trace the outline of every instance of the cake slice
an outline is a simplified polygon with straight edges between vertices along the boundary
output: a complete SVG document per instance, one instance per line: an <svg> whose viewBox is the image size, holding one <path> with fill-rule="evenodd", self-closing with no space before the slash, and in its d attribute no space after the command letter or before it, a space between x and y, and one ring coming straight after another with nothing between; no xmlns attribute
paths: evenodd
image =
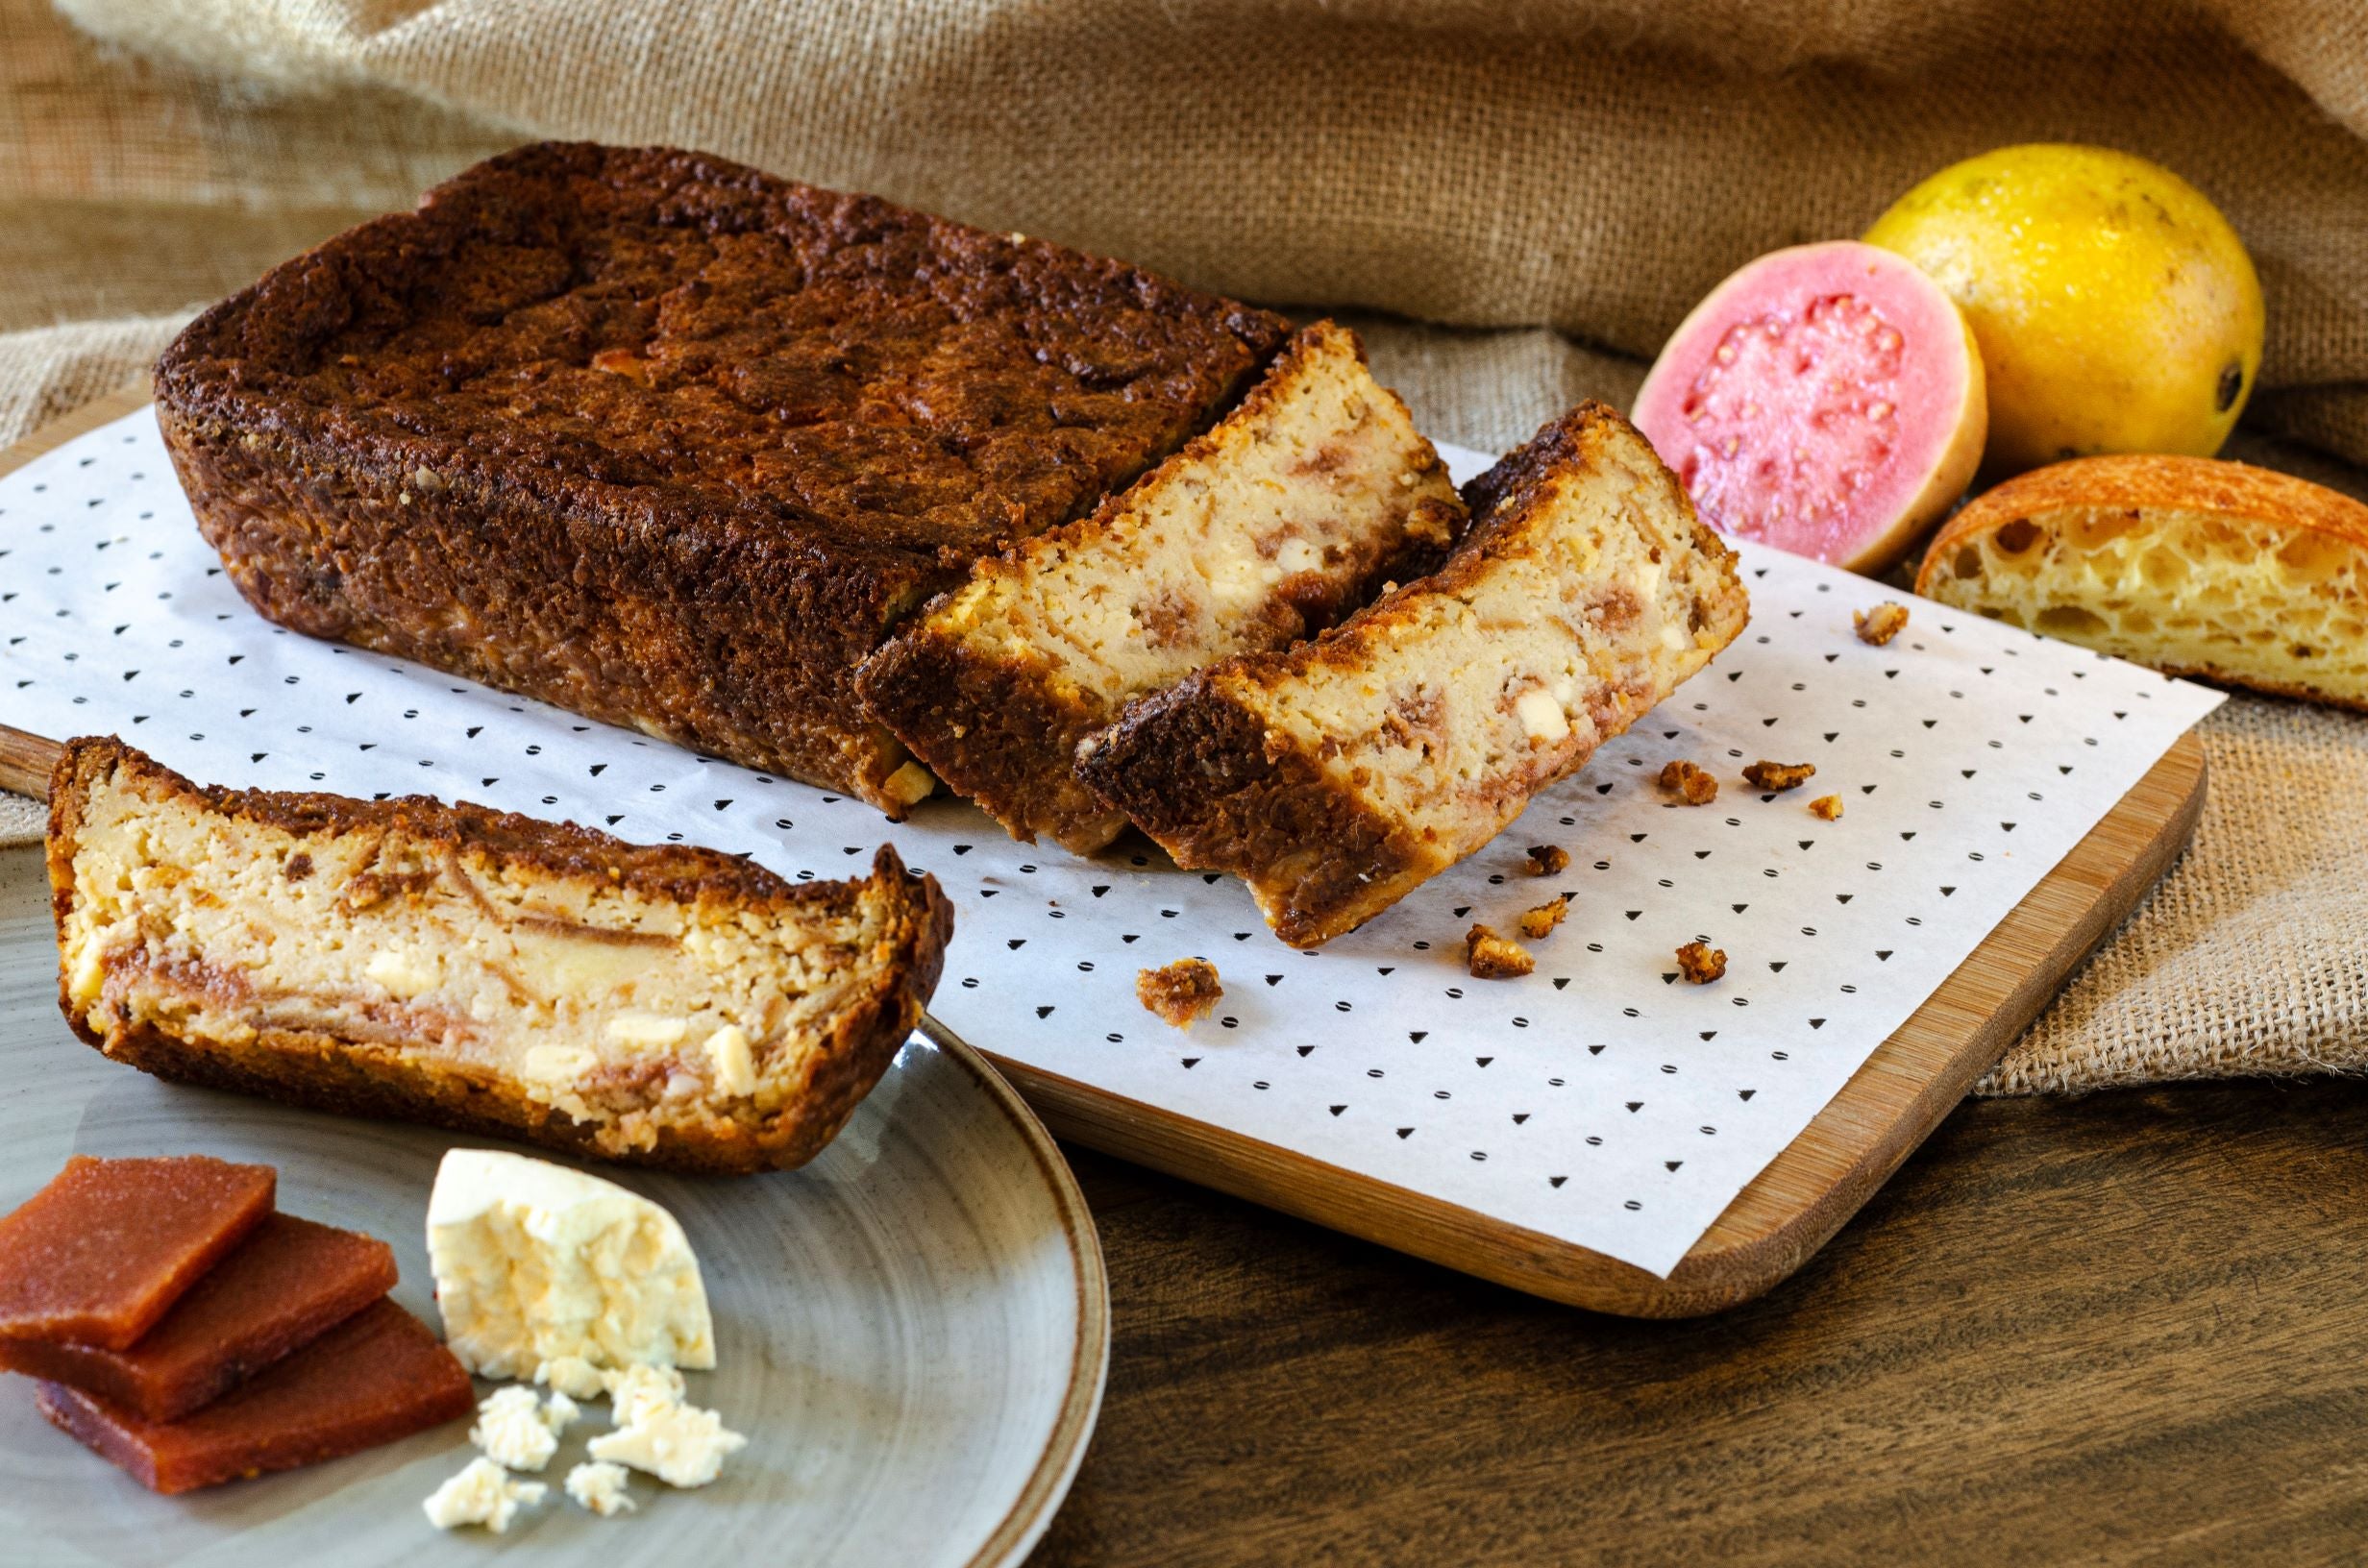
<svg viewBox="0 0 2368 1568"><path fill-rule="evenodd" d="M1746 622L1747 602L1730 550L1697 520L1680 485L1629 423L1591 402L1572 409L1464 490L1473 520L1467 539L1438 573L1403 586L1316 641L1283 652L1236 656L1135 703L1079 751L1079 776L1188 868L1227 870L1246 881L1269 923L1290 944L1308 946L1347 932L1492 838L1542 790L1564 778L1731 642Z"/></svg>
<svg viewBox="0 0 2368 1568"><path fill-rule="evenodd" d="M401 1116L614 1159L685 1169L744 1172L801 1164L828 1141L913 1029L939 974L952 913L933 878L907 876L892 848L881 847L867 880L796 884L712 849L631 845L602 833L419 796L367 803L327 795L203 789L110 737L70 742L53 776L48 859L61 960L62 1007L76 1033L111 1057L162 1076L355 1114Z"/></svg>
<svg viewBox="0 0 2368 1568"><path fill-rule="evenodd" d="M195 319L157 364L158 423L201 529L246 600L275 624L400 656L902 812L932 781L853 697L855 669L903 619L1010 542L1083 516L1216 420L1285 341L1283 319L1100 257L775 177L694 151L551 143L519 148L456 174L417 205L333 237Z"/></svg>
<svg viewBox="0 0 2368 1568"><path fill-rule="evenodd" d="M1029 540L982 564L865 665L856 688L872 711L950 786L975 800L1021 841L1044 833L1080 854L1102 848L1126 822L1074 778L1076 743L1111 721L1125 702L1232 653L1285 648L1343 619L1382 588L1435 567L1461 527L1464 510L1443 466L1396 396L1373 381L1355 333L1326 320L1301 331L1239 409L1088 519Z"/></svg>

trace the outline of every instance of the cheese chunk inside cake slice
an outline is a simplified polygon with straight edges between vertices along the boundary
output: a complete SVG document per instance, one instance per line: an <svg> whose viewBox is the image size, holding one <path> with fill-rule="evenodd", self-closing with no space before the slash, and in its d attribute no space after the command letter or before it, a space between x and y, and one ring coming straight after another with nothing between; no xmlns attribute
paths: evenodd
<svg viewBox="0 0 2368 1568"><path fill-rule="evenodd" d="M1577 771L1599 746L1661 701L1739 634L1749 611L1731 551L1697 519L1680 485L1635 429L1607 406L1588 403L1560 418L1465 489L1473 521L1468 538L1437 574L1405 585L1318 640L1287 651L1236 656L1135 703L1079 751L1079 776L1188 868L1224 870L1246 880L1269 924L1291 944L1308 946L1350 930L1495 836L1541 791Z"/></svg>
<svg viewBox="0 0 2368 1568"><path fill-rule="evenodd" d="M368 803L327 795L202 789L115 740L71 742L53 778L49 865L62 964L62 1006L77 1033L110 1056L159 1074L351 1113L400 1116L523 1138L593 1155L695 1169L743 1171L798 1165L828 1141L910 1033L937 978L952 915L933 879L909 877L885 846L865 880L795 884L712 849L635 845L585 829L418 796Z"/></svg>
<svg viewBox="0 0 2368 1568"><path fill-rule="evenodd" d="M1356 334L1327 320L1302 330L1243 404L1219 425L1090 517L991 557L868 662L856 684L869 708L948 784L975 800L1022 841L1045 833L1080 854L1105 846L1126 821L1074 779L1076 743L1113 719L1123 704L1229 654L1284 648L1344 619L1388 584L1435 567L1461 529L1465 512L1443 465L1395 395L1373 381Z"/></svg>

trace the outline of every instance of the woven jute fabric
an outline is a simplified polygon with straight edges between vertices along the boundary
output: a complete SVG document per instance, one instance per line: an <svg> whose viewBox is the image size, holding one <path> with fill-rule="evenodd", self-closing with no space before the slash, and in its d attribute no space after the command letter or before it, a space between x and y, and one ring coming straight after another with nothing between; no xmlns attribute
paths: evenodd
<svg viewBox="0 0 2368 1568"><path fill-rule="evenodd" d="M1365 331L1377 367L1437 438L1497 450L1584 395L1625 404L1659 340L1719 276L1766 248L1857 232L1899 191L1952 159L2015 139L2093 139L2154 157L2193 179L2232 215L2254 252L2271 301L2269 355L2238 453L2356 491L2368 449L2368 9L2347 0L2203 0L2140 7L2100 0L884 0L866 6L703 0L64 0L74 27L38 0L0 0L0 439L11 439L136 374L189 311L297 250L499 148L544 135L700 146L791 175L1102 250L1292 310L1338 310ZM2368 719L2241 698L2204 725L2212 786L2193 846L1982 1087L1984 1092L2072 1091L2134 1081L2368 1067L2368 837L2350 827L2368 794ZM38 819L0 796L0 843Z"/></svg>

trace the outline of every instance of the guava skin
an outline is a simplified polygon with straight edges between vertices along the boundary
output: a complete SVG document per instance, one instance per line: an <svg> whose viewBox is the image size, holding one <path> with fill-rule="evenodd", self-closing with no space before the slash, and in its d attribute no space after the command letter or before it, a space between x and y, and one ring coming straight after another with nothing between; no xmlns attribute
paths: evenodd
<svg viewBox="0 0 2368 1568"><path fill-rule="evenodd" d="M1990 427L1982 474L1986 482L2074 456L2123 452L2211 456L2221 448L2252 394L2260 366L2265 316L2259 280L2236 233L2204 194L2165 168L2114 150L2066 144L2030 144L2000 149L1945 168L1899 198L1863 237L1916 263L1957 302L1975 333L1988 379Z"/></svg>

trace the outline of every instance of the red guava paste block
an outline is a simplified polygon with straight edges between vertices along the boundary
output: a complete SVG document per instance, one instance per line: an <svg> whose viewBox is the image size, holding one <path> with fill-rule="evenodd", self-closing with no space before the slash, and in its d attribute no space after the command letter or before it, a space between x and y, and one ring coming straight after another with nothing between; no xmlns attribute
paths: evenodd
<svg viewBox="0 0 2368 1568"><path fill-rule="evenodd" d="M473 1412L475 1392L466 1371L423 1324L395 1303L383 1298L216 1401L175 1423L153 1422L86 1393L51 1382L38 1384L38 1404L44 1417L158 1492L174 1493L345 1457Z"/></svg>
<svg viewBox="0 0 2368 1568"><path fill-rule="evenodd" d="M0 1337L62 1340L118 1350L134 1345L209 1268L248 1236L274 1210L276 1174L268 1165L232 1164L205 1156L111 1160L75 1156L50 1184L0 1222Z"/></svg>
<svg viewBox="0 0 2368 1568"><path fill-rule="evenodd" d="M1962 494L1978 464L1986 431L1986 383L1977 347L1955 303L1913 264L1892 253L1853 240L1778 250L1740 268L1696 306L1665 346L1635 403L1634 422L1684 484L1702 517L1723 532L1863 572L1879 571L1897 558Z"/></svg>
<svg viewBox="0 0 2368 1568"><path fill-rule="evenodd" d="M53 1341L0 1339L0 1368L65 1384L156 1421L170 1421L200 1408L385 1295L398 1282L392 1248L375 1238L285 1214L272 1214L241 1244L210 1271L132 1348L122 1351Z"/></svg>

